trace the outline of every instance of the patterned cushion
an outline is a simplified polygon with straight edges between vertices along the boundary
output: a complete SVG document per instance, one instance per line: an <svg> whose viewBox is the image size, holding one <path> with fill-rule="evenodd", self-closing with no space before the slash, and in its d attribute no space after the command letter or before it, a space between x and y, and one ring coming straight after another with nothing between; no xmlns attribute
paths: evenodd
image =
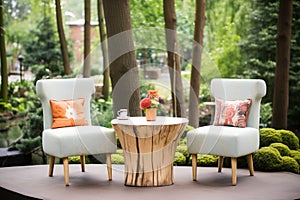
<svg viewBox="0 0 300 200"><path fill-rule="evenodd" d="M72 126L77 126L88 125L88 123L85 117L84 112L84 100L85 99L81 98L80 99L68 100L50 100L50 103L52 111L52 117L53 119L51 128L56 128Z"/></svg>
<svg viewBox="0 0 300 200"><path fill-rule="evenodd" d="M219 125L232 126L236 127L245 128L252 101L252 99L240 100L236 100L226 101L222 99L218 98L216 98L216 113L213 125Z"/></svg>

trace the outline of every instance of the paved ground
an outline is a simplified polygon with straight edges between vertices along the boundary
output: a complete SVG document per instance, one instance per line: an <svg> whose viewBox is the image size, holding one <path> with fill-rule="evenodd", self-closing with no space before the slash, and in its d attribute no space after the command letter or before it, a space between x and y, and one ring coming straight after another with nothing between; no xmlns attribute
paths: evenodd
<svg viewBox="0 0 300 200"><path fill-rule="evenodd" d="M254 176L249 176L248 170L244 169L238 169L237 176L237 186L231 186L231 170L225 167L222 173L217 173L217 168L198 167L198 181L191 181L191 167L174 167L174 178L175 182L172 186L156 187L130 187L124 186L124 182L123 165L113 165L113 181L107 181L106 165L101 165L91 164L86 166L86 172L82 173L80 169L80 165L70 165L70 187L64 185L63 169L62 165L56 165L54 171L54 177L48 177L48 166L44 165L0 168L0 172L1 200L4 193L9 194L12 199L27 199L26 196L32 197L38 199L61 199L68 200L87 199L85 200L96 199L149 200L170 199L176 200L193 199L218 199L245 200L249 199L262 200L287 200L300 199L300 175L284 172L265 173L256 171ZM7 191L13 191L18 194L14 194Z"/></svg>

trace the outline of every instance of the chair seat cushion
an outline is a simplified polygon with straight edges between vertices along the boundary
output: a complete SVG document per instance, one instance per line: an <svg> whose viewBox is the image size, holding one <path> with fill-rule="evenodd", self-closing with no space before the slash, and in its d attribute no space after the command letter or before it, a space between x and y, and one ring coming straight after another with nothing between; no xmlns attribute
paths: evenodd
<svg viewBox="0 0 300 200"><path fill-rule="evenodd" d="M72 127L68 127L52 129L44 129L42 139L43 148L44 152L50 155L61 158L63 157L81 155L91 155L105 153L112 153L116 152L116 141L115 134L114 130L99 126L76 126Z"/></svg>
<svg viewBox="0 0 300 200"><path fill-rule="evenodd" d="M255 152L259 147L259 130L254 128L249 127L243 128L223 126L215 126L211 125L209 126L205 126L192 130L187 133L187 143L188 151L193 154L208 154L229 157L238 157L246 155Z"/></svg>

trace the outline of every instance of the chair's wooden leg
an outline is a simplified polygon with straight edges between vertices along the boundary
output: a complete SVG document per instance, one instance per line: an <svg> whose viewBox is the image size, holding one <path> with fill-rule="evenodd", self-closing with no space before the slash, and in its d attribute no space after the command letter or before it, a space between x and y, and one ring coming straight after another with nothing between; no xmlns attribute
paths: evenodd
<svg viewBox="0 0 300 200"><path fill-rule="evenodd" d="M218 172L221 172L222 170L223 163L224 161L224 157L223 156L219 156L218 163Z"/></svg>
<svg viewBox="0 0 300 200"><path fill-rule="evenodd" d="M193 181L196 181L197 179L197 154L192 154L192 173Z"/></svg>
<svg viewBox="0 0 300 200"><path fill-rule="evenodd" d="M108 173L108 180L111 181L112 179L112 167L111 158L111 154L107 153L106 156L107 171Z"/></svg>
<svg viewBox="0 0 300 200"><path fill-rule="evenodd" d="M82 172L85 172L85 156L83 155L80 156L81 166Z"/></svg>
<svg viewBox="0 0 300 200"><path fill-rule="evenodd" d="M237 158L232 157L231 160L232 175L232 185L235 186L237 182Z"/></svg>
<svg viewBox="0 0 300 200"><path fill-rule="evenodd" d="M248 154L250 155L247 155L247 161L250 174L250 176L254 176L254 170L253 163L252 154Z"/></svg>
<svg viewBox="0 0 300 200"><path fill-rule="evenodd" d="M68 157L64 157L63 160L64 172L65 182L66 186L69 186L69 168Z"/></svg>
<svg viewBox="0 0 300 200"><path fill-rule="evenodd" d="M55 160L55 157L54 156L50 156L49 165L49 176L52 177L53 176L53 172Z"/></svg>

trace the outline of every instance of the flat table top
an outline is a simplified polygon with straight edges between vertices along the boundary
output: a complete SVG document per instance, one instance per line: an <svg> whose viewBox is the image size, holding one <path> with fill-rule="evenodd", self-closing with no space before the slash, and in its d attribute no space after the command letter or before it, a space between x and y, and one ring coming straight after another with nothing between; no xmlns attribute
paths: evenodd
<svg viewBox="0 0 300 200"><path fill-rule="evenodd" d="M114 119L110 122L114 125L114 124L129 125L137 125L135 126L142 125L167 125L180 124L187 123L189 119L177 117L173 117L157 116L155 121L148 121L147 122L146 117L129 117L126 119Z"/></svg>

